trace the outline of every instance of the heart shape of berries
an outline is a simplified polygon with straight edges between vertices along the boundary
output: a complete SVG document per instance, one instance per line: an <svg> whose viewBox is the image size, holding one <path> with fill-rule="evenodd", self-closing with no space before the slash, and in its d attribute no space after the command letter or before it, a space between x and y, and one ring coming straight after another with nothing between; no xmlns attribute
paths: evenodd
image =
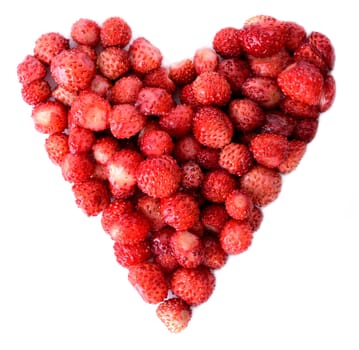
<svg viewBox="0 0 359 350"><path fill-rule="evenodd" d="M46 150L51 161L60 167L65 180L71 183L76 203L89 216L101 215L102 228L114 241L114 250L118 263L128 270L128 279L146 303L157 304L157 315L171 332L178 332L187 327L192 315L192 308L207 301L215 288L215 270L223 267L230 255L237 255L247 250L263 219L261 208L277 199L281 189L282 176L294 170L304 155L308 143L315 137L320 113L327 111L333 103L335 95L335 81L330 73L334 66L335 54L330 40L318 31L307 34L303 26L261 15L249 18L242 28L225 27L215 34L212 47L198 49L193 56L166 67L162 66L162 55L160 50L143 37L132 39L131 27L120 17L111 17L100 25L93 20L79 19L71 28L71 42L59 33L46 33L36 41L33 55L29 55L17 66L23 101L33 106L32 115L37 131L48 135L45 142Z"/></svg>

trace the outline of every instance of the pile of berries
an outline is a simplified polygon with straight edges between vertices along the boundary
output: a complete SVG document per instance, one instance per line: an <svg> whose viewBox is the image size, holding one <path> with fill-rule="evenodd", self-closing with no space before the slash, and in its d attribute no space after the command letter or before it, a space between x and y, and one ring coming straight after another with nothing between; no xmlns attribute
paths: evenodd
<svg viewBox="0 0 359 350"><path fill-rule="evenodd" d="M101 226L114 242L114 252L119 264L128 269L128 280L147 303L158 304L156 314L171 332L178 332L186 327L191 318L192 308L207 301L215 288L215 270L224 266L229 255L239 254L248 249L263 217L261 208L275 200L280 193L283 174L288 174L296 168L317 131L319 114L326 111L332 105L335 94L335 82L330 72L333 68L335 57L333 46L326 36L318 32L307 34L304 28L296 23L277 20L273 17L260 15L247 20L242 28L225 27L216 33L211 47L198 49L193 56L166 67L162 65L162 52L144 37L132 38L131 27L120 17L111 17L100 24L88 19L80 19L71 27L71 40L55 32L44 34L36 40L33 55L29 55L18 65L17 72L24 101L33 107L32 116L36 130L47 135L45 147L51 161L60 167L65 180L71 183L76 204L89 216L101 215Z"/></svg>

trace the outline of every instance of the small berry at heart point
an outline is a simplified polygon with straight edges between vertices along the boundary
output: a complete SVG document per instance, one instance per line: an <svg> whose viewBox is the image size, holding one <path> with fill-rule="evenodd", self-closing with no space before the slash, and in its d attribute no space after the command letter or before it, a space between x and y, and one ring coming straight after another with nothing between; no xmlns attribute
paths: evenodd
<svg viewBox="0 0 359 350"><path fill-rule="evenodd" d="M122 18L115 15L99 23L91 19L81 18L70 27L71 39L55 32L46 32L34 42L34 49L19 62L16 73L21 97L30 107L35 129L45 137L44 147L50 161L56 165L73 193L74 203L88 216L100 216L102 229L112 240L114 257L120 266L128 270L128 281L146 303L157 304L156 315L170 332L177 333L186 329L192 317L193 308L206 302L214 292L216 280L214 272L225 266L227 260L248 250L253 243L253 236L263 223L264 207L277 199L282 188L283 178L297 168L317 133L321 113L325 112L335 103L336 85L332 71L335 64L335 50L329 38L318 31L308 32L299 24L265 15L257 15L246 20L241 27L214 28L211 45L200 47L189 56L165 66L162 52L155 42L144 37L133 37L132 27Z"/></svg>

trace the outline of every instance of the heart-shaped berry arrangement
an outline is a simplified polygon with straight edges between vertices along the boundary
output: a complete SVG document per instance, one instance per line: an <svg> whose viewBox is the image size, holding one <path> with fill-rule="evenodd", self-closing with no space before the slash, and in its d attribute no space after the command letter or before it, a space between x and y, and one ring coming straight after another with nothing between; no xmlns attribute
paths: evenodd
<svg viewBox="0 0 359 350"><path fill-rule="evenodd" d="M207 301L216 286L213 270L223 267L229 255L241 254L251 245L253 234L259 228L263 217L261 208L276 199L280 193L282 175L295 170L305 152L307 144L314 138L318 125L318 116L332 105L335 94L335 82L330 72L333 68L335 57L333 46L326 36L317 32L307 34L302 26L261 15L248 19L242 28L225 27L214 34L213 47L198 49L192 58L185 59L166 68L162 66L162 55L159 49L143 37L132 39L131 27L120 17L111 17L100 25L90 19L79 19L71 28L71 41L58 33L46 33L36 41L33 55L29 55L17 66L23 101L33 106L32 115L37 131L48 135L45 144L49 159L60 167L65 180L71 183L77 205L89 216L101 215L102 228L114 241L114 250L118 263L128 269L128 278L145 302L157 305L157 315L171 332L178 332L186 327L191 318L192 308Z"/></svg>

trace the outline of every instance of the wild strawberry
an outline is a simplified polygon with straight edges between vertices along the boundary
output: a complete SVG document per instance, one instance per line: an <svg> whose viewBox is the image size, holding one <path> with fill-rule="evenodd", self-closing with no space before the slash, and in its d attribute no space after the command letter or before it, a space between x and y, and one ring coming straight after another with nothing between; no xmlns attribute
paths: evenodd
<svg viewBox="0 0 359 350"><path fill-rule="evenodd" d="M38 104L34 107L32 113L32 117L35 124L35 129L41 133L50 134L61 132L67 127L67 112L64 106L60 103L56 101L49 101Z"/></svg>
<svg viewBox="0 0 359 350"><path fill-rule="evenodd" d="M252 228L253 233L258 230L263 220L263 213L261 209L259 207L255 206L254 206L250 216L247 220L251 226Z"/></svg>
<svg viewBox="0 0 359 350"><path fill-rule="evenodd" d="M268 15L255 15L245 20L244 24L244 28L254 24L268 24L277 22L276 18L273 17Z"/></svg>
<svg viewBox="0 0 359 350"><path fill-rule="evenodd" d="M176 89L176 87L174 83L169 77L169 73L167 68L163 67L159 67L158 69L153 70L146 74L143 78L143 82L144 86L149 87L156 87L164 89L170 93L173 94Z"/></svg>
<svg viewBox="0 0 359 350"><path fill-rule="evenodd" d="M295 121L293 118L279 112L270 112L265 114L265 122L260 129L260 133L271 133L286 136L284 137L289 137L292 133L294 129L295 125Z"/></svg>
<svg viewBox="0 0 359 350"><path fill-rule="evenodd" d="M88 180L80 183L76 183L72 186L72 190L74 194L77 206L88 216L94 216L98 215L101 211L107 207L110 202L110 198L108 188L106 184L102 181L93 179Z"/></svg>
<svg viewBox="0 0 359 350"><path fill-rule="evenodd" d="M318 105L309 105L299 101L297 101L291 98L287 97L286 97L281 101L280 105L280 109L285 113L291 116L302 118L318 118L320 113L320 110ZM323 87L323 91L324 93L324 89Z"/></svg>
<svg viewBox="0 0 359 350"><path fill-rule="evenodd" d="M203 48L197 49L194 55L193 60L194 67L197 74L199 75L205 72L213 72L217 70L218 62L219 62L219 58L215 51L213 49L205 47L206 48Z"/></svg>
<svg viewBox="0 0 359 350"><path fill-rule="evenodd" d="M148 118L144 126L137 136L137 144L140 145L142 141L141 141L144 135L148 132L152 130L162 130L157 120Z"/></svg>
<svg viewBox="0 0 359 350"><path fill-rule="evenodd" d="M220 233L219 236L220 243L222 248L227 254L236 255L241 253L248 249L252 242L253 235L253 231L251 225L246 221L240 221L232 219L229 219L225 224Z"/></svg>
<svg viewBox="0 0 359 350"><path fill-rule="evenodd" d="M130 27L127 22L123 19L119 17L110 17L103 22L100 30L100 34L101 44L105 47L114 46L125 47L130 41L132 35L132 31Z"/></svg>
<svg viewBox="0 0 359 350"><path fill-rule="evenodd" d="M121 244L118 242L114 242L114 251L116 258L117 262L122 266L126 268L143 262L151 258L151 249L148 240L144 240L134 244Z"/></svg>
<svg viewBox="0 0 359 350"><path fill-rule="evenodd" d="M94 21L89 19L81 18L72 25L71 30L71 36L74 41L80 44L84 45L95 46L99 43L100 39L100 28L98 24Z"/></svg>
<svg viewBox="0 0 359 350"><path fill-rule="evenodd" d="M266 168L260 165L255 166L240 178L240 188L245 191L252 197L253 203L257 206L264 206L270 203L275 200L278 196L281 190L282 182L281 175L277 172L275 170Z"/></svg>
<svg viewBox="0 0 359 350"><path fill-rule="evenodd" d="M101 73L107 78L111 80L115 80L124 75L130 68L130 62L127 51L119 47L107 47L101 51L98 55L97 62L97 66Z"/></svg>
<svg viewBox="0 0 359 350"><path fill-rule="evenodd" d="M52 97L66 106L71 106L74 100L77 98L78 94L77 92L70 91L61 86L57 86L52 92Z"/></svg>
<svg viewBox="0 0 359 350"><path fill-rule="evenodd" d="M200 266L196 268L185 268L183 267L179 268L174 272L170 281L170 286L173 293L182 299L190 305L194 305L193 306L201 304L205 302L209 299L213 292L215 287L215 276L208 268L203 266Z"/></svg>
<svg viewBox="0 0 359 350"><path fill-rule="evenodd" d="M289 142L289 150L287 158L280 164L278 165L278 169L281 173L286 174L291 172L296 168L303 157L305 153L306 149L306 143L302 141L294 140Z"/></svg>
<svg viewBox="0 0 359 350"><path fill-rule="evenodd" d="M97 94L102 97L107 97L108 92L112 86L111 82L107 78L100 74L96 74L92 80L90 85L89 87L91 91L96 93Z"/></svg>
<svg viewBox="0 0 359 350"><path fill-rule="evenodd" d="M311 142L314 138L316 134L318 127L318 119L313 119L306 118L302 119L297 119L295 127L292 136L295 140L299 140L304 142L307 143Z"/></svg>
<svg viewBox="0 0 359 350"><path fill-rule="evenodd" d="M147 116L152 115L160 116L164 115L169 112L174 105L173 97L166 90L159 88L149 87L145 87L140 90L137 99L135 103L136 108L142 113Z"/></svg>
<svg viewBox="0 0 359 350"><path fill-rule="evenodd" d="M192 60L190 59L185 59L170 65L169 70L169 76L172 81L177 85L183 86L184 85L191 83L195 78L197 74Z"/></svg>
<svg viewBox="0 0 359 350"><path fill-rule="evenodd" d="M137 110L133 105L129 104L121 104L113 106L111 111L109 115L109 122L110 128L112 135L119 139L129 138L137 134L143 127L147 118Z"/></svg>
<svg viewBox="0 0 359 350"><path fill-rule="evenodd" d="M184 104L180 104L170 109L168 113L161 116L159 120L160 126L172 136L177 137L181 137L187 135L190 131L192 126L192 122L194 117L194 113L193 109L189 106Z"/></svg>
<svg viewBox="0 0 359 350"><path fill-rule="evenodd" d="M129 56L132 67L134 71L141 74L145 74L151 71L160 67L162 62L162 55L159 49L146 39L142 37L138 37L131 44L129 48Z"/></svg>
<svg viewBox="0 0 359 350"><path fill-rule="evenodd" d="M92 147L93 156L97 163L104 165L106 164L119 149L119 144L117 140L113 137L109 136L104 136L106 137L99 138L96 140Z"/></svg>
<svg viewBox="0 0 359 350"><path fill-rule="evenodd" d="M212 232L210 233L219 234L225 223L229 217L224 205L225 204L207 204L201 211L201 220L206 230Z"/></svg>
<svg viewBox="0 0 359 350"><path fill-rule="evenodd" d="M82 128L82 127L75 126L70 129L68 141L69 145L69 149L71 153L79 153L86 152L90 151L96 139L94 133L90 130Z"/></svg>
<svg viewBox="0 0 359 350"><path fill-rule="evenodd" d="M216 169L210 171L205 174L202 184L201 188L201 192L205 199L215 203L220 203L224 202L227 196L236 186L236 182L234 177L230 173L223 169Z"/></svg>
<svg viewBox="0 0 359 350"><path fill-rule="evenodd" d="M203 250L203 255L202 264L207 267L211 269L219 269L223 267L227 261L228 255L223 249L220 244L218 237L211 235L207 235L202 238Z"/></svg>
<svg viewBox="0 0 359 350"><path fill-rule="evenodd" d="M240 45L240 36L241 30L231 27L227 27L218 31L215 35L213 41L213 47L216 52L224 58L229 58L238 57L242 54L242 49Z"/></svg>
<svg viewBox="0 0 359 350"><path fill-rule="evenodd" d="M204 72L197 76L197 77L192 84L194 98L201 104L207 106L224 106L229 100L231 96L231 90L230 86L225 77L216 72Z"/></svg>
<svg viewBox="0 0 359 350"><path fill-rule="evenodd" d="M310 105L316 105L319 103L324 81L322 74L316 66L304 61L300 61L291 65L279 74L278 79L278 84L284 93L291 98L297 101Z"/></svg>
<svg viewBox="0 0 359 350"><path fill-rule="evenodd" d="M78 153L76 154L68 153L64 158L61 164L62 174L65 180L72 183L77 183L86 181L90 179L93 174L95 166L94 162L90 156L86 153Z"/></svg>
<svg viewBox="0 0 359 350"><path fill-rule="evenodd" d="M265 134L259 134L253 138L250 144L250 149L256 161L260 164L268 168L274 168L283 162L287 158L289 149L289 144L287 138L284 136L276 134Z"/></svg>
<svg viewBox="0 0 359 350"><path fill-rule="evenodd" d="M308 42L304 42L303 44L298 47L294 53L293 57L294 57L295 61L299 62L300 61L305 61L310 63L319 68L322 73L326 74L328 70L328 68L325 62L319 54Z"/></svg>
<svg viewBox="0 0 359 350"><path fill-rule="evenodd" d="M138 200L136 206L137 210L139 211L146 216L150 223L151 229L154 230L159 230L166 226L166 225L165 221L164 221L160 211L160 199L158 198L151 197L146 195L142 195Z"/></svg>
<svg viewBox="0 0 359 350"><path fill-rule="evenodd" d="M221 75L225 77L229 84L231 88L233 95L239 95L241 91L241 87L244 82L251 74L251 72L248 64L246 61L236 58L228 58L230 59L225 59L220 62L218 66L217 72Z"/></svg>
<svg viewBox="0 0 359 350"><path fill-rule="evenodd" d="M320 112L324 112L328 110L332 105L333 104L336 92L336 85L333 76L329 75L325 78L322 93L319 104Z"/></svg>
<svg viewBox="0 0 359 350"><path fill-rule="evenodd" d="M158 198L168 197L177 191L181 180L181 171L175 159L167 155L162 155L164 156L149 158L141 162L137 169L137 184L141 191L142 191L148 195Z"/></svg>
<svg viewBox="0 0 359 350"><path fill-rule="evenodd" d="M17 67L17 74L19 82L24 85L28 84L36 80L44 78L46 75L46 68L44 64L39 60L35 57L31 55L27 55L24 59Z"/></svg>
<svg viewBox="0 0 359 350"><path fill-rule="evenodd" d="M208 147L217 148L221 148L230 143L233 135L233 127L232 123L227 115L221 110L217 108L213 107L202 107L197 111L193 120L193 133L196 139L203 145Z"/></svg>
<svg viewBox="0 0 359 350"><path fill-rule="evenodd" d="M225 201L225 205L227 213L234 219L239 220L244 220L249 218L252 212L253 208L253 203L251 197L245 192L241 190L234 190L228 194Z"/></svg>
<svg viewBox="0 0 359 350"><path fill-rule="evenodd" d="M95 49L95 48L92 47L87 45L77 45L73 47L72 46L71 51L76 52L80 52L86 54L95 64L97 60L97 53Z"/></svg>
<svg viewBox="0 0 359 350"><path fill-rule="evenodd" d="M34 56L41 61L47 64L50 64L53 58L59 54L60 52L69 48L69 40L60 34L51 32L42 35L36 40L34 50Z"/></svg>
<svg viewBox="0 0 359 350"><path fill-rule="evenodd" d="M184 104L191 106L193 108L195 108L201 106L201 105L194 95L193 87L193 83L191 83L186 85L185 85L180 89L179 94L179 98L181 103Z"/></svg>
<svg viewBox="0 0 359 350"><path fill-rule="evenodd" d="M244 174L249 170L253 163L253 159L251 154L249 150L246 145L235 143L231 143L225 146L224 146L220 153L220 156L218 164L224 169L228 171L229 173L234 174L240 176Z"/></svg>
<svg viewBox="0 0 359 350"><path fill-rule="evenodd" d="M51 62L51 74L57 84L70 91L76 91L84 89L90 85L91 81L95 75L95 65L88 55L84 53L71 50L64 50L54 57Z"/></svg>
<svg viewBox="0 0 359 350"><path fill-rule="evenodd" d="M282 97L282 93L277 83L274 79L267 77L253 77L247 79L243 84L241 90L243 95L248 98L256 102L262 107L269 109L274 108L278 105Z"/></svg>
<svg viewBox="0 0 359 350"><path fill-rule="evenodd" d="M182 165L182 174L183 172L182 181L182 187L186 189L195 189L200 187L204 176L200 166L194 161L188 161Z"/></svg>
<svg viewBox="0 0 359 350"><path fill-rule="evenodd" d="M288 51L293 52L296 50L305 39L306 37L306 32L304 28L298 24L294 22L283 22L283 23L285 27L285 46Z"/></svg>
<svg viewBox="0 0 359 350"><path fill-rule="evenodd" d="M108 179L110 185L110 189L113 195L120 198L128 198L133 195L136 188L136 172L138 167L142 160L142 156L137 152L133 150L124 148L115 153L106 164L107 167Z"/></svg>
<svg viewBox="0 0 359 350"><path fill-rule="evenodd" d="M169 225L177 230L186 230L192 227L198 218L199 216L199 209L198 204L194 197L190 195L182 193L177 193L168 197L162 198L160 204L160 209L161 215L164 221Z"/></svg>
<svg viewBox="0 0 359 350"><path fill-rule="evenodd" d="M111 110L111 106L107 100L99 96L93 92L82 92L78 97L72 104L69 113L69 119L75 124L93 131L100 131L105 130L108 126L108 120Z"/></svg>
<svg viewBox="0 0 359 350"><path fill-rule="evenodd" d="M109 92L109 99L112 103L117 104L127 104L125 103L133 104L136 102L138 95L142 88L143 84L141 80L135 75L130 75L121 78L116 81L112 87Z"/></svg>
<svg viewBox="0 0 359 350"><path fill-rule="evenodd" d="M331 42L329 38L323 34L318 32L312 32L308 37L308 42L319 54L322 57L326 64L329 70L331 70L334 68L335 58L335 52Z"/></svg>
<svg viewBox="0 0 359 350"><path fill-rule="evenodd" d="M124 200L120 199L116 199L109 204L102 212L101 223L103 228L105 232L109 234L111 237L116 235L117 224L121 217L125 214L131 213L133 210L133 205L131 201Z"/></svg>
<svg viewBox="0 0 359 350"><path fill-rule="evenodd" d="M191 160L195 160L200 149L201 149L201 145L197 140L192 134L189 134L179 139L175 142L174 154L176 159L178 163L184 163Z"/></svg>
<svg viewBox="0 0 359 350"><path fill-rule="evenodd" d="M96 162L95 164L95 168L93 174L93 179L101 180L106 182L108 180L107 175L107 171L105 165L101 164Z"/></svg>
<svg viewBox="0 0 359 350"><path fill-rule="evenodd" d="M255 57L268 57L273 55L280 51L283 47L286 39L286 35L285 31L283 27L279 21L259 21L245 26L241 32L241 45L246 53Z"/></svg>
<svg viewBox="0 0 359 350"><path fill-rule="evenodd" d="M36 105L42 102L45 102L51 95L51 90L50 86L47 81L40 79L32 81L28 84L24 85L23 86L21 90L22 97L24 101L25 102L30 105Z"/></svg>
<svg viewBox="0 0 359 350"><path fill-rule="evenodd" d="M203 147L197 152L196 159L197 163L199 164L201 168L206 169L213 169L218 167L218 163L220 154L220 150L207 147Z"/></svg>
<svg viewBox="0 0 359 350"><path fill-rule="evenodd" d="M160 156L166 154L171 154L173 150L174 145L170 136L166 131L160 130L150 130L145 133L141 139L140 145L140 149L143 155L148 157L153 156Z"/></svg>
<svg viewBox="0 0 359 350"><path fill-rule="evenodd" d="M55 133L51 134L46 138L45 143L45 148L48 155L50 159L53 163L60 166L64 158L69 152L68 139L68 135L58 132L60 133Z"/></svg>
<svg viewBox="0 0 359 350"><path fill-rule="evenodd" d="M144 301L151 304L156 304L161 302L167 297L168 291L168 287L167 282L165 276L163 272L157 264L153 262L143 262L129 267L128 280L138 292Z"/></svg>
<svg viewBox="0 0 359 350"><path fill-rule="evenodd" d="M188 304L179 298L172 298L166 300L159 304L156 310L157 317L158 317L171 333L178 333L187 327L190 320L192 316L192 311Z"/></svg>
<svg viewBox="0 0 359 350"><path fill-rule="evenodd" d="M234 99L230 102L228 110L228 114L234 125L238 130L247 132L255 129L259 127L263 124L265 119L263 110L261 108L257 103L249 99L243 98L245 99Z"/></svg>

